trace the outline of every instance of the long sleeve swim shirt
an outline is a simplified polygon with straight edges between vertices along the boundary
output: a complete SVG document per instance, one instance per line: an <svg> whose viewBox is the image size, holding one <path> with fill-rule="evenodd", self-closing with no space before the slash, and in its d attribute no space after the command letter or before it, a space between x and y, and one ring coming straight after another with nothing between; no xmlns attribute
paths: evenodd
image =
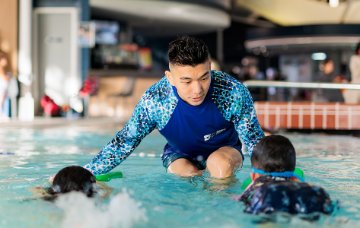
<svg viewBox="0 0 360 228"><path fill-rule="evenodd" d="M336 204L331 200L329 195L323 188L303 182L294 181L288 178L265 176L261 176L255 180L253 184L240 196L238 200L244 202L245 206L244 212L252 214L270 214L276 212L286 212L292 214L313 214L318 212L326 214L330 214L334 211Z"/></svg>
<svg viewBox="0 0 360 228"><path fill-rule="evenodd" d="M223 146L231 146L239 140L246 146L248 154L251 155L254 146L264 135L258 121L254 107L252 98L248 90L243 84L224 72L218 71L211 71L211 82L209 90L202 104L195 106L189 105L180 98L175 87L171 85L166 77L164 77L152 86L145 92L136 106L130 119L108 144L104 146L100 152L87 164L84 167L96 175L106 173L113 169L129 156L140 143L144 137L156 129L166 138L168 145L175 149L192 157L201 156L207 157L210 153Z"/></svg>

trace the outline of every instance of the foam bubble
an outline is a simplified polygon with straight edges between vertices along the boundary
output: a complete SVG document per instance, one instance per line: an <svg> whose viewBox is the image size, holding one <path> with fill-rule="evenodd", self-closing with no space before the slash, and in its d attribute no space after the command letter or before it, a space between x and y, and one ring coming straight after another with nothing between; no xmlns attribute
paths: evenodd
<svg viewBox="0 0 360 228"><path fill-rule="evenodd" d="M147 221L145 210L141 207L140 203L136 202L125 190L111 198L110 202L107 204L97 203L93 198L87 198L83 193L73 192L63 195L56 200L56 205L64 211L64 215L62 227L84 227L88 228L107 227L131 227L137 223L143 221L143 222Z"/></svg>

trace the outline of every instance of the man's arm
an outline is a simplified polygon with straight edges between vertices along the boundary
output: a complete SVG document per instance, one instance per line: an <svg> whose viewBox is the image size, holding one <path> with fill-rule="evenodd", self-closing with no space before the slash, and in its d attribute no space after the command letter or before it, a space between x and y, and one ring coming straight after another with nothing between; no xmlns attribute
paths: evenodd
<svg viewBox="0 0 360 228"><path fill-rule="evenodd" d="M239 98L235 103L236 106L234 115L233 120L235 127L241 139L242 143L244 143L247 149L248 154L251 156L254 147L260 139L264 137L264 134L259 123L257 118L256 113L251 95L249 91L245 86L241 85L238 96L234 96Z"/></svg>
<svg viewBox="0 0 360 228"><path fill-rule="evenodd" d="M142 98L136 106L131 118L127 123L122 130L120 130L112 140L87 164L83 167L91 171L95 175L106 173L110 171L117 166L130 155L133 151L140 143L143 138L151 132L155 128L156 124L150 117L145 103L146 96L143 96Z"/></svg>

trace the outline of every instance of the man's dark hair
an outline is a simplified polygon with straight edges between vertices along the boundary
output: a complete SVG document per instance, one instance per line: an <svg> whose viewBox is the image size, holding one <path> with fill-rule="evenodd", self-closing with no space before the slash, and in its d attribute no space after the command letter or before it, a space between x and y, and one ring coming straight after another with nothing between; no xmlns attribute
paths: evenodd
<svg viewBox="0 0 360 228"><path fill-rule="evenodd" d="M56 195L62 193L67 193L73 191L77 191L82 192L89 197L93 196L95 192L93 185L96 181L95 176L91 172L84 168L80 166L69 166L62 169L55 175L52 186L48 189L48 193L52 195Z"/></svg>
<svg viewBox="0 0 360 228"><path fill-rule="evenodd" d="M184 66L187 65L195 66L204 62L209 59L209 53L208 48L205 43L201 40L193 37L186 36L182 36L173 41L169 43L168 54L169 61L171 64Z"/></svg>
<svg viewBox="0 0 360 228"><path fill-rule="evenodd" d="M296 153L294 148L292 144L289 139L283 136L279 135L272 135L264 137L260 140L254 148L251 159L251 163L253 167L268 172L275 172L294 171L296 164Z"/></svg>

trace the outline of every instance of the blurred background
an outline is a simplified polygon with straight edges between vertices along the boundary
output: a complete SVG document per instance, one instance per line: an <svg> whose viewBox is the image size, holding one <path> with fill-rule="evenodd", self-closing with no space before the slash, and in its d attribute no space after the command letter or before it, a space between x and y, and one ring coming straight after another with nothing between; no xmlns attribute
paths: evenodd
<svg viewBox="0 0 360 228"><path fill-rule="evenodd" d="M350 68L350 61L360 40L360 1L355 0L170 0L0 0L0 62L3 57L0 82L7 92L3 92L1 121L18 120L32 120L36 117L61 117L72 118L110 116L126 121L143 92L151 85L161 78L168 67L167 56L167 44L179 35L191 35L203 39L209 46L214 68L224 71L243 82L258 80L262 86L249 86L262 126L269 129L284 128L360 129L358 101L347 97L355 98L354 94L346 95L348 91L337 84L357 83ZM338 86L334 89L324 89L314 82L334 83ZM268 83L272 81L296 83L294 87Z"/></svg>

